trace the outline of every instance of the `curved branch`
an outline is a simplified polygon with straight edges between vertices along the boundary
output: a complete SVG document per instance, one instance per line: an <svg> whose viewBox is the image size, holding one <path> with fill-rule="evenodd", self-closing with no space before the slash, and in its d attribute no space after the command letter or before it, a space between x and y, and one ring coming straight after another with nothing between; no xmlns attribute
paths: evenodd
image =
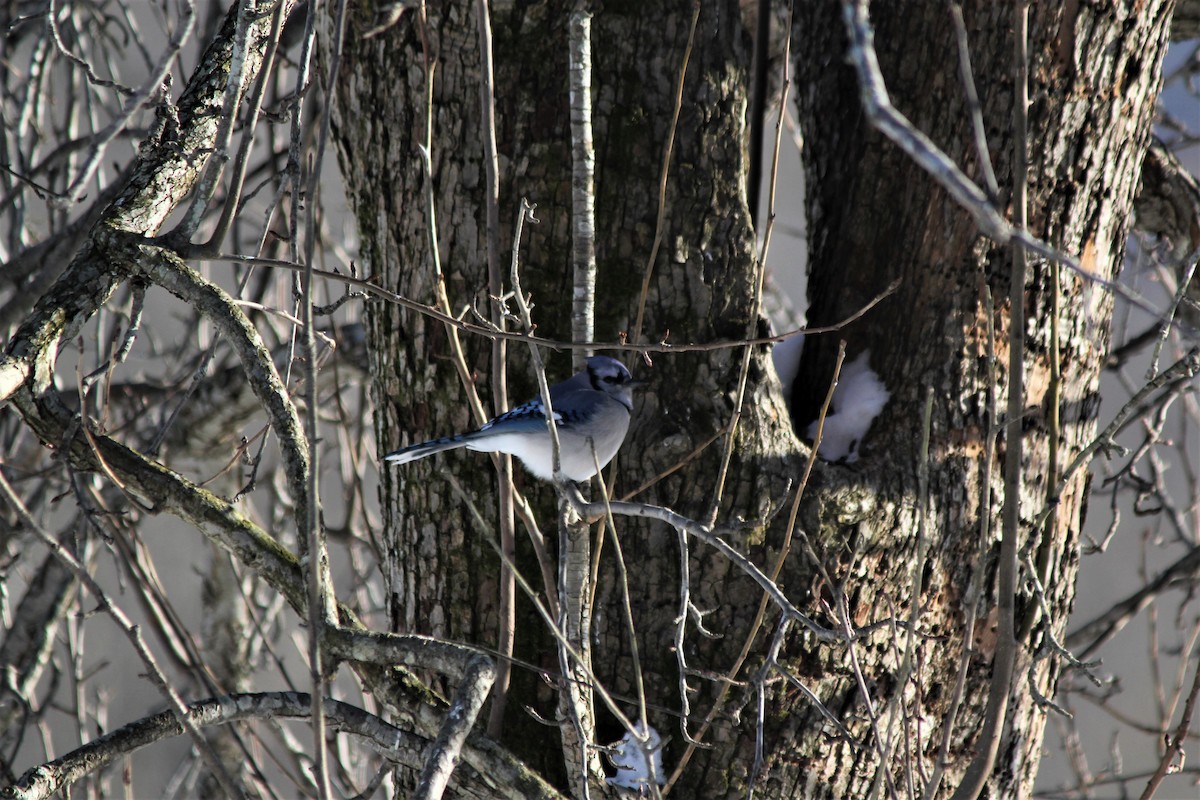
<svg viewBox="0 0 1200 800"><path fill-rule="evenodd" d="M260 334L236 303L223 289L208 281L190 267L175 253L136 237L115 234L113 238L121 241L106 242L108 251L123 262L136 265L137 272L191 305L212 322L231 345L242 363L250 385L279 437L290 492L294 501L298 535L304 530L306 510L309 500L307 482L310 462L308 444L303 424Z"/></svg>
<svg viewBox="0 0 1200 800"><path fill-rule="evenodd" d="M322 643L333 656L354 661L365 685L381 701L393 706L404 723L430 735L439 730L436 748L439 781L447 765L460 758L481 774L495 777L494 796L518 798L556 798L560 796L538 776L524 767L507 750L485 738L468 736L494 675L494 667L480 650L423 637L368 632L349 607L338 604L339 628L327 629ZM101 459L126 486L159 511L168 511L193 524L215 543L233 554L279 592L302 617L307 613L307 590L297 558L228 502L138 452L102 434L78 435L64 442L69 431L77 430L76 417L53 392L34 399L26 386L14 398L14 402L38 437L68 449L67 456L82 469L97 469ZM446 712L433 703L436 699L406 671L405 666L434 670L460 680L459 694Z"/></svg>
<svg viewBox="0 0 1200 800"><path fill-rule="evenodd" d="M313 268L314 275L362 289L371 296L416 312L442 323L448 327L495 341L515 341L556 351L571 350L605 350L646 353L703 352L743 348L749 345L777 344L797 335L814 335L837 332L864 316L882 301L896 292L902 282L899 277L861 307L843 319L824 326L804 326L767 336L693 343L671 344L664 338L657 342L641 344L624 341L569 341L544 338L525 331L505 330L469 322L444 312L441 308L416 301L390 291L368 280L337 272ZM305 270L302 265L286 260L223 254L212 259L205 259L274 267L297 271Z"/></svg>
<svg viewBox="0 0 1200 800"><path fill-rule="evenodd" d="M215 147L218 122L232 63L231 57L238 13L236 4L226 16L222 29L207 48L176 107L164 99L160 107L160 126L141 146L137 160L122 190L105 210L103 218L60 279L41 298L11 340L0 363L0 405L6 403L22 385L29 384L35 396L49 388L60 343L71 340L129 274L129 266L113 258L96 234L103 230L122 231L144 236L153 235L191 192ZM269 35L271 15L259 15L249 25L250 50L241 65L247 79L259 71ZM295 6L296 0L283 0L285 16Z"/></svg>
<svg viewBox="0 0 1200 800"><path fill-rule="evenodd" d="M181 734L183 729L173 712L168 711L130 723L98 738L59 758L26 771L16 783L0 792L4 800L42 800L122 757L147 746ZM310 717L312 709L311 697L308 693L286 692L234 694L211 698L189 704L187 716L190 723L200 728L246 720L265 720ZM422 762L422 752L429 742L422 737L392 725L358 707L327 698L322 703L330 729L360 736L389 761L413 769L420 769Z"/></svg>
<svg viewBox="0 0 1200 800"><path fill-rule="evenodd" d="M562 487L565 495L579 515L585 518L602 518L608 511L615 515L657 519L713 547L732 562L736 568L752 579L780 609L786 617L797 621L819 640L842 642L849 640L843 633L821 626L799 610L787 597L777 584L749 559L721 538L716 530L665 507L621 501L613 501L607 504L599 501L586 502L573 484L566 484Z"/></svg>
<svg viewBox="0 0 1200 800"><path fill-rule="evenodd" d="M143 237L153 234L192 189L215 146L232 64L238 64L244 73L235 83L244 88L260 67L270 38L272 15L257 15L242 22L249 49L242 59L233 58L240 6L235 4L192 77L177 109L178 125L165 124L158 140L145 143L129 179L62 278L41 298L27 322L21 326L0 363L0 404L8 400L26 382L36 397L50 388L60 342L69 341L125 279L144 276L196 307L213 321L239 354L254 391L280 437L289 487L301 527L307 507L308 448L299 417L258 333L225 292L201 277L174 253ZM287 0L280 12L286 14L294 0Z"/></svg>
<svg viewBox="0 0 1200 800"><path fill-rule="evenodd" d="M928 174L974 221L980 232L998 245L1019 245L1027 252L1064 266L1086 281L1100 286L1156 319L1163 320L1163 314L1142 296L1117 280L1106 278L1086 268L1080 260L1060 251L1032 234L1023 226L1010 223L982 189L963 172L945 152L893 105L881 74L874 45L874 30L868 18L868 4L863 0L841 0L844 21L850 41L849 59L857 75L864 114L871 125L897 146ZM1176 322L1177 327L1190 337L1200 336L1200 332Z"/></svg>

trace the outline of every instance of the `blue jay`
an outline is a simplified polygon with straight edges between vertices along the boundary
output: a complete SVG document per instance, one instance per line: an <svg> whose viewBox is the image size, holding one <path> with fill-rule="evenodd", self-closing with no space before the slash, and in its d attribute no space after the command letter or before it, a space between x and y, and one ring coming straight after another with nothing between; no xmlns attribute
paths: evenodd
<svg viewBox="0 0 1200 800"><path fill-rule="evenodd" d="M550 393L560 444L560 464L563 475L572 481L583 482L597 473L596 460L602 469L615 455L627 434L632 408L632 389L640 385L621 362L607 356L594 356L588 359L586 368L568 379L551 387ZM553 451L543 403L540 398L518 406L488 422L476 431L408 446L387 454L385 461L403 464L440 452L462 448L482 452L500 452L516 455L534 477L547 481L553 479Z"/></svg>

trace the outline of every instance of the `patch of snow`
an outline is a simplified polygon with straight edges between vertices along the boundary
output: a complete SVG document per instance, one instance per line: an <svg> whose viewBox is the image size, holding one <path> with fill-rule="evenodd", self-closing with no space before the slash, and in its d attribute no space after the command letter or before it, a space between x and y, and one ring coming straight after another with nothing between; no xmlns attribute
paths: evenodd
<svg viewBox="0 0 1200 800"><path fill-rule="evenodd" d="M776 343L771 352L773 365L781 383L784 399L790 406L792 388L799 369L805 338L804 334L796 334L781 342Z"/></svg>
<svg viewBox="0 0 1200 800"><path fill-rule="evenodd" d="M608 758L617 769L617 774L606 780L611 785L634 790L639 792L648 791L652 780L661 785L665 783L665 774L663 769L661 752L662 744L661 735L650 725L647 747L651 752L652 762L647 760L646 753L639 744L633 732L627 732L621 740L615 745ZM638 723L638 730L642 731L642 724Z"/></svg>
<svg viewBox="0 0 1200 800"><path fill-rule="evenodd" d="M831 411L825 420L819 452L820 457L828 461L844 460L849 464L858 461L858 446L873 421L881 412L891 395L877 375L869 367L869 350L863 352L851 364L843 366L831 403ZM817 430L817 420L808 426L807 437L814 440Z"/></svg>

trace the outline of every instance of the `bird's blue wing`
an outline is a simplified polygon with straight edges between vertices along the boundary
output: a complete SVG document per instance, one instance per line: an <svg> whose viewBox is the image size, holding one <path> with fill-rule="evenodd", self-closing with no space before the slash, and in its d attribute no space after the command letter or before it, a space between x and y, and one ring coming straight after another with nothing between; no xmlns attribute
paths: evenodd
<svg viewBox="0 0 1200 800"><path fill-rule="evenodd" d="M564 427L571 427L584 424L594 416L599 408L607 399L605 395L600 392L584 389L563 394L558 400L554 408L557 422Z"/></svg>
<svg viewBox="0 0 1200 800"><path fill-rule="evenodd" d="M546 418L541 400L534 400L516 407L493 419L480 428L480 432L491 431L498 427L502 427L507 430L527 429L529 430L544 429ZM561 423L563 418L556 408L555 413L555 423Z"/></svg>

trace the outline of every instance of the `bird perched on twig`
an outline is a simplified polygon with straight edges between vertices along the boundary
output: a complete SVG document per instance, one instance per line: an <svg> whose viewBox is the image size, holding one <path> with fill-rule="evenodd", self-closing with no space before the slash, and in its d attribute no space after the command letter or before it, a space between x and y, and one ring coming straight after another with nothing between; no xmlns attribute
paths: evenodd
<svg viewBox="0 0 1200 800"><path fill-rule="evenodd" d="M615 455L626 435L632 410L632 389L640 385L621 362L607 356L594 356L588 359L586 368L570 378L550 388L550 398L560 442L560 465L562 474L571 481L582 482L597 474L596 461L602 469ZM408 446L385 455L385 461L402 465L436 453L463 448L480 452L502 452L516 456L535 477L548 481L553 479L553 451L543 403L540 398L523 404L493 419L475 431Z"/></svg>

